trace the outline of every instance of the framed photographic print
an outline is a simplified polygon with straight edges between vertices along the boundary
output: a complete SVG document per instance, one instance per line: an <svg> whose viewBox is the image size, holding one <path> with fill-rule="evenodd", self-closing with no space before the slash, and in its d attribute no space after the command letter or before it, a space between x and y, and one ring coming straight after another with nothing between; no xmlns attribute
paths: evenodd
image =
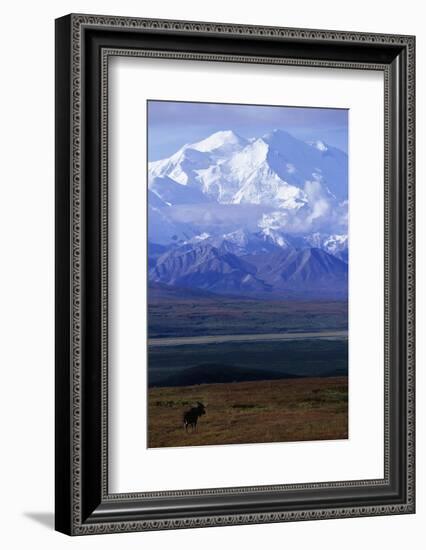
<svg viewBox="0 0 426 550"><path fill-rule="evenodd" d="M147 100L148 153L148 192L147 196L148 248L148 361L148 448L159 447L348 439L348 237L347 110L342 109ZM284 129L294 123L296 133L324 135L335 131L343 149L330 146L319 140L311 142L296 138ZM178 421L183 412L184 431Z"/></svg>
<svg viewBox="0 0 426 550"><path fill-rule="evenodd" d="M71 535L413 513L414 501L414 65L415 37L72 14L56 20L56 529Z"/></svg>

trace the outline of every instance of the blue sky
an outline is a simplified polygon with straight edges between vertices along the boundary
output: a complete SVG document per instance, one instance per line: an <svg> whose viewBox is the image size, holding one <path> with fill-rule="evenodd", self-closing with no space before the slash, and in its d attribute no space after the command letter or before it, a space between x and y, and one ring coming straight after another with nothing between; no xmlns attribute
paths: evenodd
<svg viewBox="0 0 426 550"><path fill-rule="evenodd" d="M305 141L315 140L319 139L346 152L348 151L348 110L342 109L244 105L211 103L201 103L148 100L148 155L149 161L165 158L174 153L185 144L198 141L217 131L224 130L232 130L243 137L259 137L276 128L280 128Z"/></svg>

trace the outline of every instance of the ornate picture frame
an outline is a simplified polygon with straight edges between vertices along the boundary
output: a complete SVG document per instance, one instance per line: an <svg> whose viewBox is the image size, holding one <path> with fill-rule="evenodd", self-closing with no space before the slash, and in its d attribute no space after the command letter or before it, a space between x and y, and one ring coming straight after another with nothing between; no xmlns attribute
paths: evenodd
<svg viewBox="0 0 426 550"><path fill-rule="evenodd" d="M415 92L415 37L409 36L118 17L72 14L56 20L56 448L56 530L71 535L78 535L198 527L415 513L414 389L414 274ZM380 71L384 76L384 210L385 214L384 293L385 306L384 325L385 356L384 405L384 479L181 490L125 493L110 493L108 487L108 153L108 60L113 56L200 60Z"/></svg>

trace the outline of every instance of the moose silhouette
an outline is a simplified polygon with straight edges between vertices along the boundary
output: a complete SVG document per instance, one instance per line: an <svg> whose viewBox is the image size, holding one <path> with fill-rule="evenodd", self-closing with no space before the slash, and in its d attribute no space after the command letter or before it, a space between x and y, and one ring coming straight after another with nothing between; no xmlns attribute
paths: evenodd
<svg viewBox="0 0 426 550"><path fill-rule="evenodd" d="M197 405L192 407L188 410L184 412L183 418L183 422L185 430L188 431L188 428L191 427L193 431L197 429L198 418L206 414L206 407L202 402L197 402Z"/></svg>

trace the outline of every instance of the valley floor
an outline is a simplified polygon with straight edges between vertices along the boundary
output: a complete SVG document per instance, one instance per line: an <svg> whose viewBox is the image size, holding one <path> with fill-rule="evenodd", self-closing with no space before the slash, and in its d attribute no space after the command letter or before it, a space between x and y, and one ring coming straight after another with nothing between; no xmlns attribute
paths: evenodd
<svg viewBox="0 0 426 550"><path fill-rule="evenodd" d="M182 387L172 387L150 388L148 392L148 446L152 448L157 447L167 447L301 441L348 439L348 377L311 378L215 384L205 384ZM207 414L199 419L197 431L184 431L182 419L184 412L197 400L207 405Z"/></svg>
<svg viewBox="0 0 426 550"><path fill-rule="evenodd" d="M149 305L148 309L149 331L149 339L228 335L235 334L282 333L300 331L307 332L311 331L334 330L340 331L348 329L348 301L299 301L277 300L253 300L205 293L196 296L188 290L164 286L149 287Z"/></svg>

